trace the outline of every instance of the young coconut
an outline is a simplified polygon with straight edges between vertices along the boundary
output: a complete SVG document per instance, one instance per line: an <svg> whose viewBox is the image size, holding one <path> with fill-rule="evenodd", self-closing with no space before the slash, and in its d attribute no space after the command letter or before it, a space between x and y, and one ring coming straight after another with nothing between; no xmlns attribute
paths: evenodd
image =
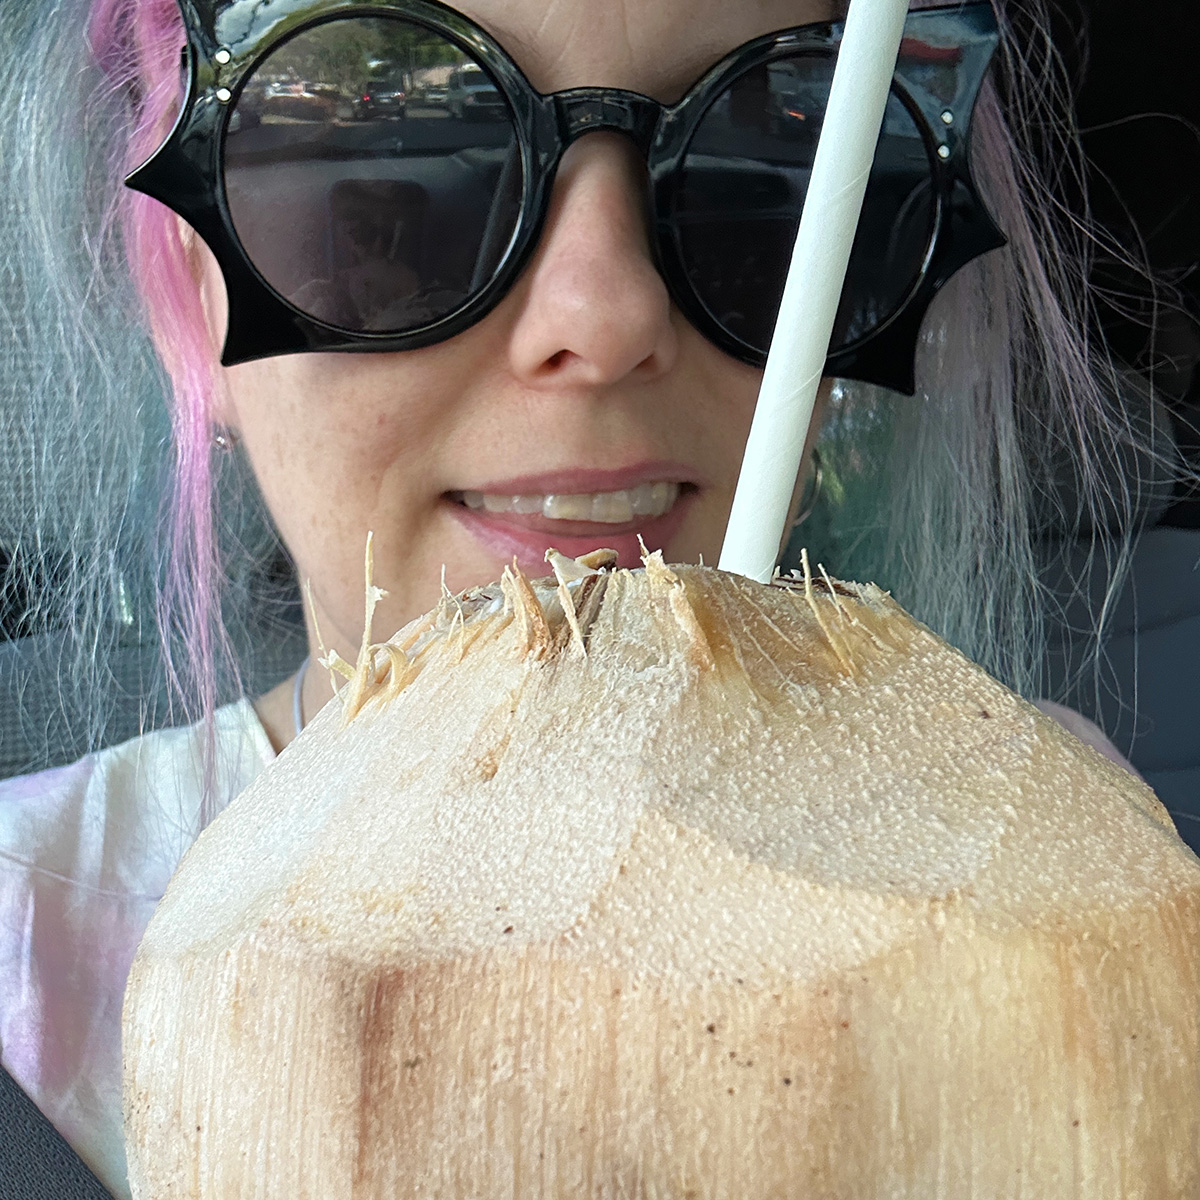
<svg viewBox="0 0 1200 1200"><path fill-rule="evenodd" d="M137 953L125 1000L125 1119L134 1198L522 1198L635 1197L1183 1200L1200 1194L1200 869L1150 790L998 684L869 585L794 579L765 586L707 568L667 567L653 554L639 571L606 569L612 559L555 560L557 579L530 582L514 569L501 583L453 598L361 659L351 709L329 705L286 753L204 833L179 867Z"/></svg>

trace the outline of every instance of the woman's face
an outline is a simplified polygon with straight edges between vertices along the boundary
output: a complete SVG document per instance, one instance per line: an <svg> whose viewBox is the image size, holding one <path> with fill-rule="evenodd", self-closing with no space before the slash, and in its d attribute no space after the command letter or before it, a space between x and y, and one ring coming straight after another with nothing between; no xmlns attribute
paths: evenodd
<svg viewBox="0 0 1200 1200"><path fill-rule="evenodd" d="M443 344L405 353L291 355L230 368L217 418L237 430L302 580L308 579L324 643L352 659L362 634L364 549L367 530L374 530L375 582L389 593L376 612L374 635L379 640L437 602L443 578L452 591L494 579L515 555L526 571L544 575L544 551L551 546L573 556L603 545L617 548L625 565L637 563L637 534L672 561L717 560L761 374L711 346L675 309L651 260L643 205L642 167L630 143L603 132L578 140L563 159L540 249L512 292L480 323ZM727 51L765 32L828 17L824 0L468 0L459 7L493 34L542 92L586 85L627 88L670 102ZM205 266L215 337L224 337L223 292L212 260Z"/></svg>

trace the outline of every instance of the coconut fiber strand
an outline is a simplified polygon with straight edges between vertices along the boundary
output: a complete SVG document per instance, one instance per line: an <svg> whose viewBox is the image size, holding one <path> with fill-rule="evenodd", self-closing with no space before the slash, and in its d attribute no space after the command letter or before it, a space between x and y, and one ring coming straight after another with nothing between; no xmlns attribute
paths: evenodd
<svg viewBox="0 0 1200 1200"><path fill-rule="evenodd" d="M1200 869L1150 790L983 673L869 584L789 581L767 585L651 557L635 572L558 559L558 578L531 583L519 574L453 599L361 658L355 681L199 839L174 876L133 964L124 1011L125 1115L132 1188L136 1199L741 1200L1197 1200L1200 1189Z"/></svg>

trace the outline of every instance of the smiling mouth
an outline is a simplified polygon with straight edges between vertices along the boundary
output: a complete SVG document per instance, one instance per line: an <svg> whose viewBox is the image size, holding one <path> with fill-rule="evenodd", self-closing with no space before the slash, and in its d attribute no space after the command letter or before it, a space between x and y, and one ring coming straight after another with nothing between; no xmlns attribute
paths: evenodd
<svg viewBox="0 0 1200 1200"><path fill-rule="evenodd" d="M686 491L695 490L693 485L670 481L641 483L633 488L602 492L566 494L553 493L507 494L461 491L449 493L448 498L472 511L515 520L518 524L535 523L544 529L549 522L592 525L623 526L639 520L653 520L669 513Z"/></svg>

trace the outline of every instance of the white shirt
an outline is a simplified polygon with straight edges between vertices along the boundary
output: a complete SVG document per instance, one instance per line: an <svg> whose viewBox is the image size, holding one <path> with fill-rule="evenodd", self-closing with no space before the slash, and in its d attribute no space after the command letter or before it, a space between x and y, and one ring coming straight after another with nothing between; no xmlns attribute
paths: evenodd
<svg viewBox="0 0 1200 1200"><path fill-rule="evenodd" d="M8 1071L118 1200L129 1198L122 1126L121 1079L121 1008L128 971L150 917L180 859L196 838L202 789L202 725L154 732L89 756L72 765L0 782L0 1058ZM249 700L242 700L215 713L216 795L220 808L252 781L275 754Z"/></svg>

